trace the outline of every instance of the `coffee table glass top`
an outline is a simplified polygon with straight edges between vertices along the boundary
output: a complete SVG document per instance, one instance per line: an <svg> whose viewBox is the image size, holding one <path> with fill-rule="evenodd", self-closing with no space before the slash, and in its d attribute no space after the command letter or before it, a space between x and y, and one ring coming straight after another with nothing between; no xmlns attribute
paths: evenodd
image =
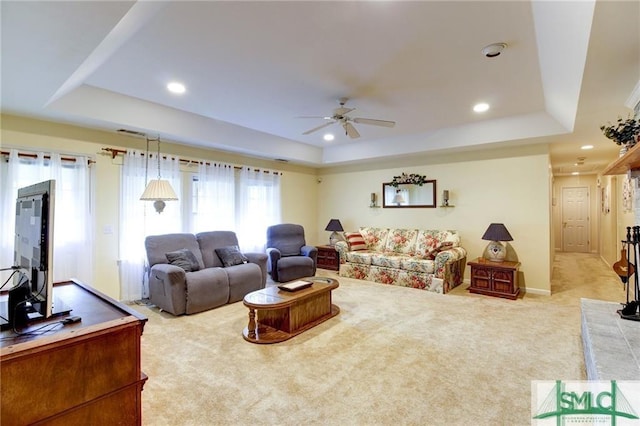
<svg viewBox="0 0 640 426"><path fill-rule="evenodd" d="M307 277L300 280L313 282L312 286L295 291L287 291L281 290L276 286L270 286L260 290L249 293L244 298L245 305L263 306L268 305L286 304L289 302L323 291L328 287L332 289L338 287L338 281L332 278L318 277Z"/></svg>

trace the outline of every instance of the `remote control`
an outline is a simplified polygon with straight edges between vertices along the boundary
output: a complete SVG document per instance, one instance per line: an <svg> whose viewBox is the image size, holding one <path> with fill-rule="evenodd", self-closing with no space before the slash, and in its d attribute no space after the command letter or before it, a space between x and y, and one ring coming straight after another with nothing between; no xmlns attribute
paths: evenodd
<svg viewBox="0 0 640 426"><path fill-rule="evenodd" d="M71 324L76 323L81 321L81 317L77 316L72 316L62 320L62 323L66 325L67 324Z"/></svg>

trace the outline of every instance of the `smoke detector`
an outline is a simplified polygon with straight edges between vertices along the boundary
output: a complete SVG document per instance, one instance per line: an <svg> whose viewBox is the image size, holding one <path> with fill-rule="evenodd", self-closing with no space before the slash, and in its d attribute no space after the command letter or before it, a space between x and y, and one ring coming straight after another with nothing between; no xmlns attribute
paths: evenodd
<svg viewBox="0 0 640 426"><path fill-rule="evenodd" d="M499 56L502 52L507 46L507 44L505 43L494 43L487 46L486 46L481 50L485 57L492 58Z"/></svg>

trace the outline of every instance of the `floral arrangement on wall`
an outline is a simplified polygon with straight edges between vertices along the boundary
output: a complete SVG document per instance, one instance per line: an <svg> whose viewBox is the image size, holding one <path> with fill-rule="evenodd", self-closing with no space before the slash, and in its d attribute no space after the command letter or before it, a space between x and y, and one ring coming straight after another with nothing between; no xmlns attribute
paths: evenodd
<svg viewBox="0 0 640 426"><path fill-rule="evenodd" d="M427 182L426 176L417 174L409 174L403 173L399 176L394 176L390 184L391 186L396 187L401 184L414 184L420 186Z"/></svg>

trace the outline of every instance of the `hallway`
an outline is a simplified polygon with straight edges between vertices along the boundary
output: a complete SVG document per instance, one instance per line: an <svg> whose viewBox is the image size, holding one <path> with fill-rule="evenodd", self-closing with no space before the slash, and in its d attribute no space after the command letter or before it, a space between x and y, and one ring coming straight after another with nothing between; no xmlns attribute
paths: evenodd
<svg viewBox="0 0 640 426"><path fill-rule="evenodd" d="M580 298L585 298L618 302L626 302L626 289L617 274L598 255L587 253L569 253L559 252L555 254L551 284L551 293L550 302L564 304L574 304L579 306ZM527 295L527 297L543 297L534 295Z"/></svg>

